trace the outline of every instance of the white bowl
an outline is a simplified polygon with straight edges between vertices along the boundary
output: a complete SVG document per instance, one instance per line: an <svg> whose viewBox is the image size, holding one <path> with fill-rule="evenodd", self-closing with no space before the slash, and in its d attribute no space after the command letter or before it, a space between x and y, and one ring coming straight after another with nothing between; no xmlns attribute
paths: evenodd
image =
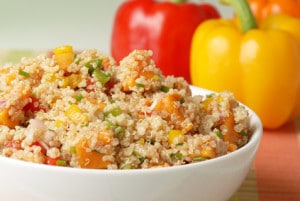
<svg viewBox="0 0 300 201"><path fill-rule="evenodd" d="M1 180L0 189L1 201L21 201L25 200L32 201L101 201L180 201L184 200L191 201L221 201L228 200L240 186L245 178L251 166L261 139L262 131L262 125L260 120L254 112L247 108L251 116L251 125L254 129L254 133L249 142L245 146L234 152L217 158L197 163L174 167L151 169L125 170L96 170L71 168L51 166L36 164L8 158L0 157L0 176ZM191 86L193 94L199 94L204 95L212 92Z"/></svg>

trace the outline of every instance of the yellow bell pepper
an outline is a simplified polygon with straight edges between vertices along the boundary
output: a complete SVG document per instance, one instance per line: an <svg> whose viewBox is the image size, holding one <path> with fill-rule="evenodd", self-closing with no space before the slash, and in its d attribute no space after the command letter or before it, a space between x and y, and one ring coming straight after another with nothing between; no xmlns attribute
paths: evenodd
<svg viewBox="0 0 300 201"><path fill-rule="evenodd" d="M198 86L216 91L228 90L233 92L238 100L245 104L255 111L260 117L265 128L270 129L274 129L280 127L288 121L300 115L300 20L295 18L283 15L269 15L258 27L252 13L246 0L224 0L223 2L232 5L236 12L237 19L229 19L209 20L199 25L194 34L191 49L191 76L192 84Z"/></svg>

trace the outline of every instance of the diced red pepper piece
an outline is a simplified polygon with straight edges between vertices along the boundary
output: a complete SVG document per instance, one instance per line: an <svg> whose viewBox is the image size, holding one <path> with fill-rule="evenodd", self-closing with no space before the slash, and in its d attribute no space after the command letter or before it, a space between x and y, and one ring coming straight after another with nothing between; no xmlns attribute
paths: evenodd
<svg viewBox="0 0 300 201"><path fill-rule="evenodd" d="M47 150L46 149L44 146L42 146L40 142L37 141L33 143L32 142L31 146L37 146L41 147L41 153L44 155L46 155Z"/></svg>
<svg viewBox="0 0 300 201"><path fill-rule="evenodd" d="M47 165L51 165L56 166L57 164L56 163L58 159L59 161L60 157L55 158L47 157L45 162Z"/></svg>
<svg viewBox="0 0 300 201"><path fill-rule="evenodd" d="M42 107L40 103L39 99L33 96L30 96L31 100L31 102L30 102L24 106L23 110L26 111L37 112L41 110L45 111L45 108Z"/></svg>
<svg viewBox="0 0 300 201"><path fill-rule="evenodd" d="M87 84L86 88L86 91L89 92L94 92L95 91L93 87L92 89L91 86L93 86L95 84L91 78L88 78L86 81L86 86Z"/></svg>
<svg viewBox="0 0 300 201"><path fill-rule="evenodd" d="M55 166L66 166L67 164L68 163L64 160L60 158L62 157L50 158L52 157L47 157L45 163L45 164Z"/></svg>

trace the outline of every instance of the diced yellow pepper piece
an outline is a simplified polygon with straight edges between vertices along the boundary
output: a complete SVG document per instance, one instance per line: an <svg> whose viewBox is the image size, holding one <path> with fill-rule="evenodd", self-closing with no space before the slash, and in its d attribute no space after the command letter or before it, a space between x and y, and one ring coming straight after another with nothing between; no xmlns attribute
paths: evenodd
<svg viewBox="0 0 300 201"><path fill-rule="evenodd" d="M55 127L59 128L63 126L64 124L65 123L61 120L56 120L55 123Z"/></svg>
<svg viewBox="0 0 300 201"><path fill-rule="evenodd" d="M9 70L8 68L0 68L0 74L6 74L10 71Z"/></svg>
<svg viewBox="0 0 300 201"><path fill-rule="evenodd" d="M180 130L170 130L168 136L168 141L170 145L173 144L175 144L182 143L184 139L183 136L184 138L184 133Z"/></svg>
<svg viewBox="0 0 300 201"><path fill-rule="evenodd" d="M77 87L78 87L79 84L82 80L80 75L78 74L72 74L69 76L67 76L63 78L63 82L62 87L64 87L64 88L68 86L70 86L70 88L75 89Z"/></svg>
<svg viewBox="0 0 300 201"><path fill-rule="evenodd" d="M88 122L88 116L85 114L83 112L79 107L78 105L74 104L73 104L65 111L65 115L73 122L79 124L87 124Z"/></svg>
<svg viewBox="0 0 300 201"><path fill-rule="evenodd" d="M205 110L209 112L211 112L211 108L210 108L214 101L217 101L215 102L219 104L223 102L224 102L224 101L223 97L219 95L218 96L210 95L213 97L208 97L203 101L204 107Z"/></svg>
<svg viewBox="0 0 300 201"><path fill-rule="evenodd" d="M6 80L4 81L6 81L6 85L10 85L12 81L16 78L16 74L12 73L11 73L6 76Z"/></svg>
<svg viewBox="0 0 300 201"><path fill-rule="evenodd" d="M141 138L139 141L140 146L141 145L144 145L145 143L145 139Z"/></svg>
<svg viewBox="0 0 300 201"><path fill-rule="evenodd" d="M73 47L69 45L65 45L65 46L56 47L53 51L55 55L60 54L68 53L73 52Z"/></svg>
<svg viewBox="0 0 300 201"><path fill-rule="evenodd" d="M49 73L48 73L45 75L46 79L45 77L46 81L50 82L54 82L57 78L55 74Z"/></svg>
<svg viewBox="0 0 300 201"><path fill-rule="evenodd" d="M74 54L72 46L67 45L65 46L61 46L54 49L53 52L55 56L55 62L59 65L60 69L65 70L66 70L69 65L74 61Z"/></svg>

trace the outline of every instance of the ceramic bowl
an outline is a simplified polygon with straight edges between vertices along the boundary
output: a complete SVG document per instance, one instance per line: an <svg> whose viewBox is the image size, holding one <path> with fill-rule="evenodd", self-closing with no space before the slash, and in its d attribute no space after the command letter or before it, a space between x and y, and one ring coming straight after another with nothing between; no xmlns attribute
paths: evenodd
<svg viewBox="0 0 300 201"><path fill-rule="evenodd" d="M254 133L249 142L245 146L234 152L217 158L197 163L180 166L164 168L131 170L95 170L60 167L43 165L26 162L3 157L0 157L0 176L1 180L0 189L1 201L21 201L25 200L32 201L106 201L180 201L184 200L191 201L226 201L236 192L246 176L252 164L258 148L262 134L262 125L260 119L251 109L247 108L251 116L251 125L254 129ZM206 90L191 86L193 94L205 95L212 92Z"/></svg>

